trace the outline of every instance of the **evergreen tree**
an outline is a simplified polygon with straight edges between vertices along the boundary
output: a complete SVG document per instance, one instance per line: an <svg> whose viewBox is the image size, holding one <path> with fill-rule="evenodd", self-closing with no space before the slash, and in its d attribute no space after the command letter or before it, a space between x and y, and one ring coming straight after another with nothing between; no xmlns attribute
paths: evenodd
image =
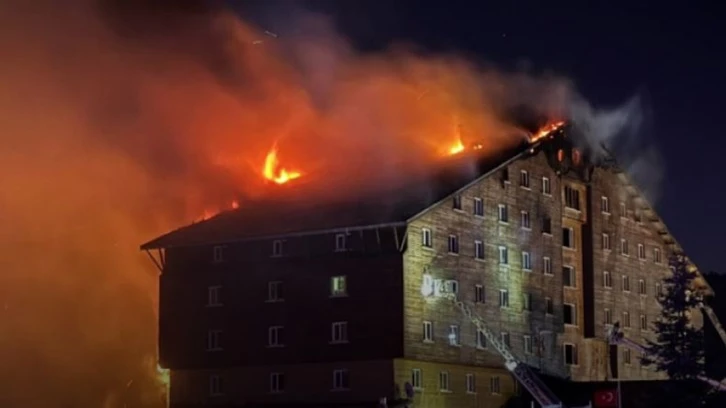
<svg viewBox="0 0 726 408"><path fill-rule="evenodd" d="M670 378L675 380L692 379L704 372L704 365L703 328L698 329L693 326L690 320L690 314L699 307L702 295L692 282L697 275L688 271L688 261L685 256L678 254L670 257L669 262L672 275L665 280L664 293L656 294L658 301L662 308L660 319L654 323L657 338L657 342L647 341L648 357L642 359L644 365L655 364L658 370L666 372Z"/></svg>

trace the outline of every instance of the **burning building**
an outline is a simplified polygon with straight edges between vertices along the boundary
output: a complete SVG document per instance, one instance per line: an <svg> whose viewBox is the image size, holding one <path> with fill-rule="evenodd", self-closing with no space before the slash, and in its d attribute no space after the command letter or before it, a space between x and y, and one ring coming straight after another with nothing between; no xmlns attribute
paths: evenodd
<svg viewBox="0 0 726 408"><path fill-rule="evenodd" d="M222 403L234 405L296 402L375 403L382 397L397 398L409 390L418 406L500 406L516 391L516 382L503 366L503 360L481 331L449 303L423 296L440 281L473 309L514 356L542 374L583 382L623 379L662 379L663 374L643 365L631 350L607 344L606 329L618 321L628 337L641 342L654 337L651 324L660 314L656 298L668 273L667 256L682 251L663 223L615 162L575 143L568 127L557 124L534 136L528 142L487 157L477 157L477 146L457 146L432 176L353 201L303 204L293 199L258 200L169 233L143 245L161 269L159 339L160 363L171 370L171 404L178 407Z"/></svg>

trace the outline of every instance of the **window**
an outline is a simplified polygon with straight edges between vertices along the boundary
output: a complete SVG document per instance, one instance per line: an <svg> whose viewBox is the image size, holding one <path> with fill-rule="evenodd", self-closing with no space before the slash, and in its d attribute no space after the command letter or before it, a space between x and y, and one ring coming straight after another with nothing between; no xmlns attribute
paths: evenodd
<svg viewBox="0 0 726 408"><path fill-rule="evenodd" d="M433 323L430 321L424 321L423 324L423 341L428 342L432 342L433 340Z"/></svg>
<svg viewBox="0 0 726 408"><path fill-rule="evenodd" d="M530 217L529 212L525 211L521 211L521 228L528 230L532 229L531 228Z"/></svg>
<svg viewBox="0 0 726 408"><path fill-rule="evenodd" d="M533 346L532 337L529 335L524 335L523 337L524 353L529 355L533 354Z"/></svg>
<svg viewBox="0 0 726 408"><path fill-rule="evenodd" d="M508 308L509 306L509 301L508 290L504 289L501 289L499 295L499 303L500 307L504 308Z"/></svg>
<svg viewBox="0 0 726 408"><path fill-rule="evenodd" d="M551 195L551 190L550 179L547 177L543 177L542 180L542 193L545 195Z"/></svg>
<svg viewBox="0 0 726 408"><path fill-rule="evenodd" d="M461 210L462 208L462 204L461 195L456 195L453 197L453 201L452 205L453 209L457 210Z"/></svg>
<svg viewBox="0 0 726 408"><path fill-rule="evenodd" d="M459 252L459 245L458 236L454 235L449 235L448 242L448 252L451 254L458 254Z"/></svg>
<svg viewBox="0 0 726 408"><path fill-rule="evenodd" d="M474 207L473 214L480 217L484 216L484 207L483 200L480 198L474 198Z"/></svg>
<svg viewBox="0 0 726 408"><path fill-rule="evenodd" d="M476 388L475 375L473 374L466 374L466 392L471 394L476 393Z"/></svg>
<svg viewBox="0 0 726 408"><path fill-rule="evenodd" d="M510 336L508 332L503 332L500 334L501 340L501 341L505 346L510 347Z"/></svg>
<svg viewBox="0 0 726 408"><path fill-rule="evenodd" d="M575 248L574 230L571 228L564 228L562 229L563 233L563 247L570 248Z"/></svg>
<svg viewBox="0 0 726 408"><path fill-rule="evenodd" d="M281 281L272 281L268 283L268 301L272 302L277 301L283 301L283 287Z"/></svg>
<svg viewBox="0 0 726 408"><path fill-rule="evenodd" d="M602 196L601 199L601 212L605 214L610 214L610 211L609 198L605 196Z"/></svg>
<svg viewBox="0 0 726 408"><path fill-rule="evenodd" d="M648 329L647 316L643 314L641 314L640 317L640 329L644 331Z"/></svg>
<svg viewBox="0 0 726 408"><path fill-rule="evenodd" d="M508 251L507 247L503 246L499 246L499 264L504 265L508 265Z"/></svg>
<svg viewBox="0 0 726 408"><path fill-rule="evenodd" d="M625 292L629 292L630 290L629 277L625 275L623 275L622 278L622 291Z"/></svg>
<svg viewBox="0 0 726 408"><path fill-rule="evenodd" d="M214 263L220 263L224 261L224 246L214 246L213 249L213 259Z"/></svg>
<svg viewBox="0 0 726 408"><path fill-rule="evenodd" d="M270 392L275 393L284 392L284 373L270 373Z"/></svg>
<svg viewBox="0 0 726 408"><path fill-rule="evenodd" d="M657 297L659 297L661 295L662 291L661 283L657 282L656 281L654 291L655 291L654 295Z"/></svg>
<svg viewBox="0 0 726 408"><path fill-rule="evenodd" d="M422 230L422 246L424 247L431 248L432 246L432 234L430 229L424 228Z"/></svg>
<svg viewBox="0 0 726 408"><path fill-rule="evenodd" d="M348 370L342 369L338 369L333 371L333 390L344 390L349 389L350 385L349 380L349 374Z"/></svg>
<svg viewBox="0 0 726 408"><path fill-rule="evenodd" d="M621 239L621 246L620 250L621 254L625 256L629 256L629 248L628 241L625 239Z"/></svg>
<svg viewBox="0 0 726 408"><path fill-rule="evenodd" d="M412 373L411 384L413 388L418 390L422 389L422 373L421 369L414 368L413 370L412 368Z"/></svg>
<svg viewBox="0 0 726 408"><path fill-rule="evenodd" d="M508 208L506 204L499 204L498 207L498 218L500 222L507 223L508 221Z"/></svg>
<svg viewBox="0 0 726 408"><path fill-rule="evenodd" d="M653 252L654 262L657 263L661 263L662 261L661 254L661 250L658 248L654 248Z"/></svg>
<svg viewBox="0 0 726 408"><path fill-rule="evenodd" d="M638 257L640 260L644 260L646 259L645 248L643 244L638 244Z"/></svg>
<svg viewBox="0 0 726 408"><path fill-rule="evenodd" d="M602 249L606 251L610 251L611 249L611 245L610 238L609 234L605 233L603 233L602 236Z"/></svg>
<svg viewBox="0 0 726 408"><path fill-rule="evenodd" d="M490 380L490 392L493 394L499 394L501 393L500 384L500 378L497 376L493 376Z"/></svg>
<svg viewBox="0 0 726 408"><path fill-rule="evenodd" d="M222 330L209 330L207 340L207 351L218 351L222 350L221 343Z"/></svg>
<svg viewBox="0 0 726 408"><path fill-rule="evenodd" d="M611 325L612 323L612 313L610 309L604 309L604 323L608 325Z"/></svg>
<svg viewBox="0 0 726 408"><path fill-rule="evenodd" d="M563 266L562 270L563 272L563 285L566 287L572 287L572 288L576 287L576 276L575 272L574 267L570 266Z"/></svg>
<svg viewBox="0 0 726 408"><path fill-rule="evenodd" d="M564 324L569 325L576 325L576 309L575 305L565 303L564 306L563 310L563 314Z"/></svg>
<svg viewBox="0 0 726 408"><path fill-rule="evenodd" d="M474 243L474 253L475 259L484 259L484 249L483 242L479 240L475 240Z"/></svg>
<svg viewBox="0 0 726 408"><path fill-rule="evenodd" d="M542 232L545 234L551 235L552 233L552 227L551 218L546 216L545 216L542 221Z"/></svg>
<svg viewBox="0 0 726 408"><path fill-rule="evenodd" d="M487 348L487 340L485 335L483 331L479 330L477 330L476 334L476 338L477 344L476 342L476 347L480 349L484 349Z"/></svg>
<svg viewBox="0 0 726 408"><path fill-rule="evenodd" d="M522 269L526 271L531 271L532 269L531 260L531 256L529 252L522 252L521 255L521 261Z"/></svg>
<svg viewBox="0 0 726 408"><path fill-rule="evenodd" d="M272 244L272 256L275 257L279 257L283 255L283 240L274 240Z"/></svg>
<svg viewBox="0 0 726 408"><path fill-rule="evenodd" d="M284 332L284 326L272 326L268 328L268 347L280 347L284 345L284 340L283 336Z"/></svg>
<svg viewBox="0 0 726 408"><path fill-rule="evenodd" d="M501 180L505 182L509 182L509 173L508 168L503 168L501 172Z"/></svg>
<svg viewBox="0 0 726 408"><path fill-rule="evenodd" d="M219 396L223 395L223 381L221 375L209 375L209 392L210 396Z"/></svg>
<svg viewBox="0 0 726 408"><path fill-rule="evenodd" d="M222 306L221 299L221 286L208 286L208 297L207 306L210 307Z"/></svg>
<svg viewBox="0 0 726 408"><path fill-rule="evenodd" d="M335 239L335 251L337 252L341 252L346 251L347 247L346 246L346 234L336 234Z"/></svg>
<svg viewBox="0 0 726 408"><path fill-rule="evenodd" d="M331 343L337 344L340 343L348 343L347 326L347 322L333 322L331 328L332 329L331 336Z"/></svg>
<svg viewBox="0 0 726 408"><path fill-rule="evenodd" d="M459 346L460 344L460 333L459 326L457 325L450 325L449 334L448 336L449 340L449 345L454 346Z"/></svg>
<svg viewBox="0 0 726 408"><path fill-rule="evenodd" d="M623 328L630 328L631 326L630 316L629 312L623 312L622 315L623 324Z"/></svg>
<svg viewBox="0 0 726 408"><path fill-rule="evenodd" d="M566 185L564 189L565 193L565 206L572 209L576 210L580 210L579 191Z"/></svg>
<svg viewBox="0 0 726 408"><path fill-rule="evenodd" d="M440 391L448 391L450 390L449 385L449 373L445 371L441 371L439 377L439 387Z"/></svg>
<svg viewBox="0 0 726 408"><path fill-rule="evenodd" d="M564 350L564 354L565 364L575 366L573 365L578 365L578 354L576 345L572 344L564 344L563 346Z"/></svg>
<svg viewBox="0 0 726 408"><path fill-rule="evenodd" d="M624 364L631 364L631 350L626 348L627 349L623 349L623 360Z"/></svg>
<svg viewBox="0 0 726 408"><path fill-rule="evenodd" d="M552 270L552 265L551 258L549 257L544 257L543 260L543 273L546 275L553 275Z"/></svg>
<svg viewBox="0 0 726 408"><path fill-rule="evenodd" d="M554 314L553 307L553 302L552 298L548 297L545 298L546 314L548 315L552 315Z"/></svg>
<svg viewBox="0 0 726 408"><path fill-rule="evenodd" d="M619 210L620 214L618 215L623 218L627 218L627 207L625 202L620 202L620 206L619 204L620 209Z"/></svg>
<svg viewBox="0 0 726 408"><path fill-rule="evenodd" d="M530 293L524 293L523 296L523 310L526 311L532 311L532 294Z"/></svg>
<svg viewBox="0 0 726 408"><path fill-rule="evenodd" d="M335 276L331 278L331 296L347 296L347 291L346 276Z"/></svg>
<svg viewBox="0 0 726 408"><path fill-rule="evenodd" d="M485 303L485 293L483 285L475 285L474 289L474 293L475 303Z"/></svg>
<svg viewBox="0 0 726 408"><path fill-rule="evenodd" d="M529 173L525 170L521 170L520 175L520 186L524 188L530 188L530 184Z"/></svg>
<svg viewBox="0 0 726 408"><path fill-rule="evenodd" d="M612 279L611 275L609 271L603 271L603 287L608 288L612 288Z"/></svg>
<svg viewBox="0 0 726 408"><path fill-rule="evenodd" d="M645 295L647 294L646 289L646 285L645 280L641 279L638 282L638 293L641 295Z"/></svg>

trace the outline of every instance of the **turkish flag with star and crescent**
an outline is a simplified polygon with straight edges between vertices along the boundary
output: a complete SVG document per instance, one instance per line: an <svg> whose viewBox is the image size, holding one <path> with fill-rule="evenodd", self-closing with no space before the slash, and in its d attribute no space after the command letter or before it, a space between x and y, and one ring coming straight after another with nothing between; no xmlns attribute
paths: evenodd
<svg viewBox="0 0 726 408"><path fill-rule="evenodd" d="M594 393L594 406L597 408L604 408L617 407L618 404L617 391L616 389L612 389L608 390L599 390Z"/></svg>

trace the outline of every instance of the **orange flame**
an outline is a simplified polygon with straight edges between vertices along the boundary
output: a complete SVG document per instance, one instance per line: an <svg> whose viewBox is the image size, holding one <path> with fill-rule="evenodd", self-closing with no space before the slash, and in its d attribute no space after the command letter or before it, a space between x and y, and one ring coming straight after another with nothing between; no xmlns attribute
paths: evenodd
<svg viewBox="0 0 726 408"><path fill-rule="evenodd" d="M454 155L459 153L465 150L465 147L462 141L459 138L449 149L449 153L450 155Z"/></svg>
<svg viewBox="0 0 726 408"><path fill-rule="evenodd" d="M278 184L283 184L295 179L301 177L302 173L298 171L292 171L280 167L278 157L278 150L276 142L266 156L263 171L263 176L268 180Z"/></svg>
<svg viewBox="0 0 726 408"><path fill-rule="evenodd" d="M557 122L552 122L544 126L531 136L530 141L532 144L548 136L557 130L564 126L565 122L563 121L555 121Z"/></svg>

